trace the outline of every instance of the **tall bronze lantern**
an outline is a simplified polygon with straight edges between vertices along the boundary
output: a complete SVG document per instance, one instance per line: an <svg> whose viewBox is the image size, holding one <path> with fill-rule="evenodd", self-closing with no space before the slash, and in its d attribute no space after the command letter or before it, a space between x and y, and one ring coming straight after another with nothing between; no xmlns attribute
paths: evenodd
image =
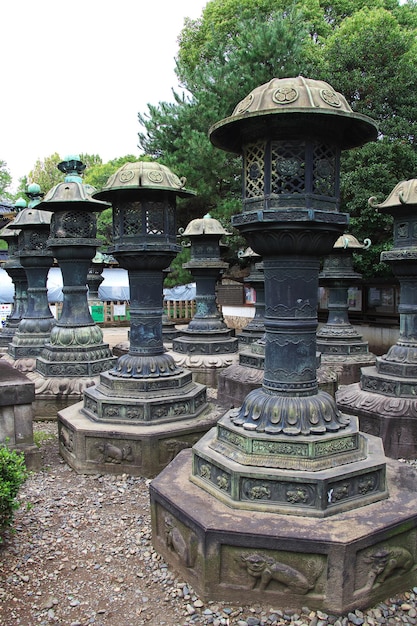
<svg viewBox="0 0 417 626"><path fill-rule="evenodd" d="M111 202L113 209L113 242L109 251L128 272L130 292L130 350L120 356L112 369L101 373L99 385L85 389L83 402L58 413L62 455L73 468L83 472L126 473L154 476L169 462L179 449L189 446L214 423L214 416L207 417L206 386L192 381L192 373L176 365L174 358L164 349L162 333L164 271L181 248L177 243L176 212L177 197L187 197L193 194L184 188L185 180L181 180L167 168L155 162L134 162L123 165L93 197Z"/></svg>
<svg viewBox="0 0 417 626"><path fill-rule="evenodd" d="M268 600L282 607L312 606L336 613L378 602L381 585L373 568L381 554L405 542L413 543L415 519L415 497L405 485L387 495L386 464L382 441L360 432L357 419L341 414L332 396L318 389L316 370L316 340L319 258L331 253L335 241L345 228L349 217L339 212L339 167L341 150L358 146L377 137L376 125L370 118L352 112L343 96L326 83L300 77L273 80L255 89L239 103L231 116L213 126L209 135L215 146L243 156L243 212L231 219L254 251L263 257L265 277L265 368L263 386L248 393L241 407L227 411L190 452L184 450L151 484L153 545L197 591L208 598L239 602ZM406 583L400 576L385 587L386 596L415 584L416 576L409 570ZM412 497L414 508L405 503ZM285 579L274 575L283 572Z"/></svg>

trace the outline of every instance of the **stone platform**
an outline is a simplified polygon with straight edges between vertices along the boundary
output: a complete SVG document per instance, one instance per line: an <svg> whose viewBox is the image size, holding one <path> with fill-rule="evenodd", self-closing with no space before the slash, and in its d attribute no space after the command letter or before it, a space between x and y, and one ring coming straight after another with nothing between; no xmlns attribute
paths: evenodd
<svg viewBox="0 0 417 626"><path fill-rule="evenodd" d="M417 443L417 400L411 393L406 397L394 394L396 383L393 376L386 381L387 393L379 393L370 389L364 389L360 383L355 383L341 388L337 393L336 398L339 409L347 414L357 416L359 420L360 429L365 432L380 437L383 441L385 452L388 457L399 459L415 459ZM368 368L372 372L376 371L375 368ZM375 372L374 380L378 376ZM388 395L391 391L392 395Z"/></svg>
<svg viewBox="0 0 417 626"><path fill-rule="evenodd" d="M368 607L417 584L417 471L405 464L389 459L387 463L389 498L319 520L301 516L231 508L190 481L192 457L191 450L184 450L150 484L153 539L153 546L172 566L205 600L224 601L243 604L249 602L269 603L284 609L306 606L336 614L343 614L351 610Z"/></svg>
<svg viewBox="0 0 417 626"><path fill-rule="evenodd" d="M126 473L130 475L152 477L157 475L176 455L181 450L191 446L215 424L219 416L218 408L210 405L209 410L193 418L173 422L146 424L132 424L97 421L92 420L83 413L84 402L82 401L62 410L58 414L59 445L61 456L77 473L90 474L102 473L109 474L119 474Z"/></svg>
<svg viewBox="0 0 417 626"><path fill-rule="evenodd" d="M34 385L25 375L15 369L4 360L0 360L0 443L7 443L8 447L24 453L26 466L30 470L36 471L41 468L42 462L39 448L34 444L33 435L33 409L32 404L35 396Z"/></svg>

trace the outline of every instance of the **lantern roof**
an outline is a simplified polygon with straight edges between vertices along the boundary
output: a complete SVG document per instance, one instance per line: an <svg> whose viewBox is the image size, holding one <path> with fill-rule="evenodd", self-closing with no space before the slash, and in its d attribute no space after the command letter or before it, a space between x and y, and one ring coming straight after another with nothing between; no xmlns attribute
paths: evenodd
<svg viewBox="0 0 417 626"><path fill-rule="evenodd" d="M260 257L260 255L258 253L254 252L252 248L251 247L247 247L246 249L239 254L239 258L251 258Z"/></svg>
<svg viewBox="0 0 417 626"><path fill-rule="evenodd" d="M229 235L230 233L224 229L220 222L212 217L207 213L203 218L198 218L190 221L185 230L183 234L185 236L212 235L216 235L220 236L225 235Z"/></svg>
<svg viewBox="0 0 417 626"><path fill-rule="evenodd" d="M49 228L51 220L51 213L39 209L34 207L28 207L20 211L15 218L9 225L10 228L18 229L39 228Z"/></svg>
<svg viewBox="0 0 417 626"><path fill-rule="evenodd" d="M27 203L25 199L21 197L20 197L16 200L15 204L15 208L18 212L27 207Z"/></svg>
<svg viewBox="0 0 417 626"><path fill-rule="evenodd" d="M11 226L11 222L6 225L0 230L0 239L4 239L6 241L10 240L17 237L19 232L19 230L12 227Z"/></svg>
<svg viewBox="0 0 417 626"><path fill-rule="evenodd" d="M251 91L235 108L231 116L220 121L211 127L209 134L211 142L217 147L230 152L241 153L244 145L266 137L278 139L293 139L309 137L322 138L328 137L329 142L337 143L343 149L357 147L369 141L377 138L377 123L367 116L353 112L343 95L337 92L326 82L297 76L290 78L275 78Z"/></svg>
<svg viewBox="0 0 417 626"><path fill-rule="evenodd" d="M64 181L59 183L50 189L38 206L47 211L53 211L62 210L64 204L72 204L73 208L82 209L89 211L101 211L108 207L108 203L93 199L92 194L96 191L95 187L83 183L81 175L86 166L80 161L78 155L70 155L57 165L58 169L66 174Z"/></svg>
<svg viewBox="0 0 417 626"><path fill-rule="evenodd" d="M365 244L361 244L352 234L345 233L338 238L335 243L333 247L335 249L349 249L353 250L357 249L363 249L366 247Z"/></svg>
<svg viewBox="0 0 417 626"><path fill-rule="evenodd" d="M180 197L186 197L195 195L195 192L185 189L186 178L179 179L168 167L155 162L139 161L126 163L115 172L108 180L106 184L101 191L94 194L95 198L111 201L116 190L125 190L129 191L141 189L144 190L152 190L171 191L176 193Z"/></svg>
<svg viewBox="0 0 417 626"><path fill-rule="evenodd" d="M376 198L372 197L368 201L371 206L382 212L391 213L391 209L396 207L399 209L407 207L405 206L414 207L417 205L417 179L409 179L411 180L402 181L397 184L385 200L381 203L377 203Z"/></svg>

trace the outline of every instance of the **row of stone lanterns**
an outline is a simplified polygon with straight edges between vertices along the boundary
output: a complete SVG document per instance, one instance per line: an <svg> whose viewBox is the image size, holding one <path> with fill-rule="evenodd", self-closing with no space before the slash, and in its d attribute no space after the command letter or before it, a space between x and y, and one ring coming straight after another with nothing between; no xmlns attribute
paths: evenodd
<svg viewBox="0 0 417 626"><path fill-rule="evenodd" d="M91 196L94 201L110 201L113 206L114 243L111 252L128 271L131 294L130 349L100 375L100 383L85 389L82 402L58 412L60 452L76 471L159 475L151 484L153 545L203 596L236 601L269 599L285 607L305 605L338 613L368 605L416 583L417 544L414 529L416 525L415 470L396 463L387 464L380 439L359 432L357 417L342 414L333 397L319 389L317 377L317 299L320 257L332 254L334 243L347 227L347 215L339 213L339 174L340 152L376 138L376 126L368 117L353 113L343 97L325 83L297 77L270 81L251 92L229 117L211 128L210 138L217 147L243 155L244 189L243 212L232 219L253 250L263 258L265 278L265 366L262 386L248 393L241 407L226 412L219 420L206 403L206 390L164 350L162 338L162 286L164 271L177 252L175 219L176 196L189 195L180 179L156 163L127 163L112 176L103 190ZM407 250L389 253L405 278L401 341L379 365L381 373L403 374L408 379L401 389L411 391L415 349L414 262L414 221L403 212L395 234ZM72 277L65 283L81 311L81 332L67 327L72 300L69 294L63 322L42 354L55 358L63 353L61 344L78 337L99 348L84 306L86 261L82 278ZM193 253L190 267L202 275L196 318L188 334L195 339L210 328L223 335L222 322L215 309L211 291L215 271L203 272L207 251ZM91 220L86 218L85 242L71 241L72 209L58 203L49 247L67 263L62 237L81 250L80 259L91 261ZM407 555L398 567L392 565L393 555ZM413 262L404 269L400 263L406 255ZM334 325L348 326L345 318L332 321ZM71 180L66 181L69 202L71 194ZM70 177L79 173L73 163Z"/></svg>

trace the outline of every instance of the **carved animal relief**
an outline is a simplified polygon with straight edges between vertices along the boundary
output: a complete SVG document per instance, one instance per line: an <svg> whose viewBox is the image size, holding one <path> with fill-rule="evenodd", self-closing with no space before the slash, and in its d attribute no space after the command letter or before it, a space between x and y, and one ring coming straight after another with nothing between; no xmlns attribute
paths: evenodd
<svg viewBox="0 0 417 626"><path fill-rule="evenodd" d="M245 553L240 555L241 564L253 580L251 587L260 591L266 591L272 582L278 583L279 588L285 591L290 591L296 594L305 595L314 589L317 578L321 570L316 567L311 568L311 564L307 564L306 573L287 563L282 562L275 558L258 552L253 553Z"/></svg>
<svg viewBox="0 0 417 626"><path fill-rule="evenodd" d="M165 512L164 519L165 540L167 548L177 554L182 563L188 568L194 567L196 557L197 539L193 532L186 533L185 530L183 532L176 524L176 522L172 516Z"/></svg>
<svg viewBox="0 0 417 626"><path fill-rule="evenodd" d="M358 558L357 572L357 576L363 584L355 591L355 595L361 594L379 586L392 578L400 576L409 572L416 567L415 559L409 550L401 546L384 545L380 546L376 546L371 550L367 551Z"/></svg>

